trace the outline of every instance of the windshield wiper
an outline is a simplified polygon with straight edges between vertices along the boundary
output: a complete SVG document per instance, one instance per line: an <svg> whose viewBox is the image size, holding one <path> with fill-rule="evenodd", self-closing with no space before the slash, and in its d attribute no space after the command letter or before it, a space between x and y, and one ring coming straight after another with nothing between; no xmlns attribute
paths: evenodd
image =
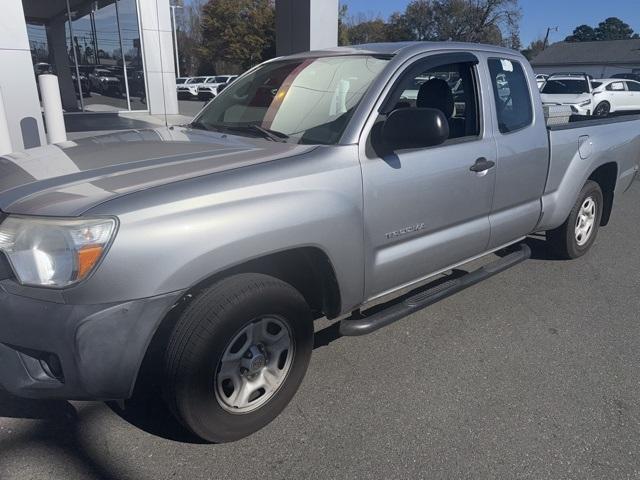
<svg viewBox="0 0 640 480"><path fill-rule="evenodd" d="M244 132L255 133L269 140L279 142L285 142L289 137L288 135L281 132L265 128L257 124L235 125L213 124L205 124L198 121L194 121L187 126L190 128L210 131L229 132Z"/></svg>
<svg viewBox="0 0 640 480"><path fill-rule="evenodd" d="M265 138L277 142L285 142L289 137L288 135L281 132L265 128L259 125L255 124L248 124L244 125L225 126L228 130L241 132L246 131L254 132L259 134Z"/></svg>

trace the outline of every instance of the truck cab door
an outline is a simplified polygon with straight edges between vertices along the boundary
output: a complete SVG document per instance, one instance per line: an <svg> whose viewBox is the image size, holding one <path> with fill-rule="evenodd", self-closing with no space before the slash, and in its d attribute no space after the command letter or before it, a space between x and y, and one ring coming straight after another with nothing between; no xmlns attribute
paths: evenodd
<svg viewBox="0 0 640 480"><path fill-rule="evenodd" d="M531 93L535 87L534 75L529 66L521 63L519 56L486 57L491 86L488 92L494 101L489 100L494 111L494 133L497 149L496 183L490 219L491 229L490 248L496 248L519 239L533 232L541 216L541 199L545 187L549 164L549 144L545 118L537 92Z"/></svg>
<svg viewBox="0 0 640 480"><path fill-rule="evenodd" d="M491 209L495 178L496 149L490 126L484 120L479 91L489 88L478 71L478 58L473 54L460 52L428 55L405 65L367 123L360 145L360 157L363 177L366 263L365 268L365 300L371 300L418 281L486 251L490 236L489 214ZM393 110L419 108L438 108L448 120L450 136L443 144L434 147L399 149L386 144L381 132L385 120Z"/></svg>

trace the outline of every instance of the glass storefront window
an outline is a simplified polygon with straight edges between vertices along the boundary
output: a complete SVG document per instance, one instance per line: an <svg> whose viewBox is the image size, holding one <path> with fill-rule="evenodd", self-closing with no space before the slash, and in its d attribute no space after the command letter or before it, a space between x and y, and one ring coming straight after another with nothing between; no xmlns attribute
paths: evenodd
<svg viewBox="0 0 640 480"><path fill-rule="evenodd" d="M146 90L136 0L22 0L27 22L35 74L54 73L58 76L64 111L69 112L79 111L92 112L113 112L131 110L146 110Z"/></svg>

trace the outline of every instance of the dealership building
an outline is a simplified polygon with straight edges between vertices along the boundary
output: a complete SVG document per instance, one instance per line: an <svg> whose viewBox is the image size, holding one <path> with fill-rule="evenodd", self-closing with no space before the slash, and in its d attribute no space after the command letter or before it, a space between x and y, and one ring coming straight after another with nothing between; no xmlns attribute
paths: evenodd
<svg viewBox="0 0 640 480"><path fill-rule="evenodd" d="M537 55L531 62L536 73L549 74L567 72L577 72L586 73L596 78L608 78L615 74L622 74L627 73L640 74L640 39L619 40L584 42L559 42L551 45Z"/></svg>
<svg viewBox="0 0 640 480"><path fill-rule="evenodd" d="M13 149L19 150L47 143L37 76L44 73L54 73L58 78L60 95L65 116L74 115L86 116L109 112L120 115L124 112L163 116L179 114L179 107L176 95L174 44L170 0L4 0L0 20L0 105L6 116ZM278 54L335 46L337 40L338 0L276 0L276 39Z"/></svg>

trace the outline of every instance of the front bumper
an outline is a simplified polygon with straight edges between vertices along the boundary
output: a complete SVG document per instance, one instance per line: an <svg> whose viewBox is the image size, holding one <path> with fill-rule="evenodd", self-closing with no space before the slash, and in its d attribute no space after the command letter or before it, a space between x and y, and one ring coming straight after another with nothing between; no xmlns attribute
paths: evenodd
<svg viewBox="0 0 640 480"><path fill-rule="evenodd" d="M587 107L582 107L578 105L571 105L572 111L574 114L584 116L589 116L592 114L591 105L585 106Z"/></svg>
<svg viewBox="0 0 640 480"><path fill-rule="evenodd" d="M15 395L32 398L57 398L83 400L125 399L131 396L140 365L155 331L171 306L180 298L181 292L115 304L93 305L69 305L28 298L9 293L0 282L0 385Z"/></svg>
<svg viewBox="0 0 640 480"><path fill-rule="evenodd" d="M578 104L564 104L548 102L547 103L543 103L543 105L561 106L570 107L573 115L588 116L592 115L592 109L593 105L589 104L585 106L581 106Z"/></svg>

